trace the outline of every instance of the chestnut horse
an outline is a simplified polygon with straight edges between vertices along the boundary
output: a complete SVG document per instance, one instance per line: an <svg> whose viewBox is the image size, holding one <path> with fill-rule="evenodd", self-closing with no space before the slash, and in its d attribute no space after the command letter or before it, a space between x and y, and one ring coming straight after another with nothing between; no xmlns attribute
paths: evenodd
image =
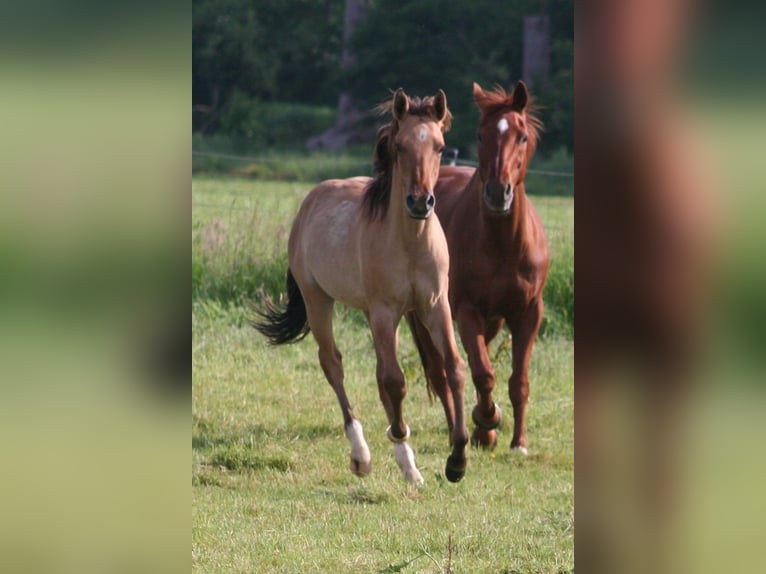
<svg viewBox="0 0 766 574"><path fill-rule="evenodd" d="M449 300L467 354L478 402L472 413L476 427L471 440L474 445L494 447L497 440L496 430L501 421L501 409L493 400L495 375L488 353L489 344L506 322L512 335L512 374L509 380L509 393L514 415L514 430L510 447L526 455L525 413L529 394L528 368L534 340L541 324L543 309L543 291L549 267L549 256L546 237L540 218L526 194L524 181L527 167L535 149L541 124L529 111L530 98L525 84L519 81L510 95L500 88L485 92L477 83L473 85L474 99L480 110L478 168L442 167L436 191L438 199L436 211L446 235L450 253ZM451 414L450 390L445 384L444 366L417 317L408 316L429 385L441 399L449 418Z"/></svg>
<svg viewBox="0 0 766 574"><path fill-rule="evenodd" d="M454 425L450 424L452 451L447 460L445 475L452 482L460 481L465 471L468 434L463 414L465 366L458 353L447 296L449 259L446 240L438 219L433 216L434 194L444 142L443 132L450 128L451 117L443 90L435 96L410 99L401 88L380 109L392 113L392 121L379 130L374 156L376 177L324 181L306 196L294 221L288 244L287 307L281 311L268 304L256 328L276 345L300 340L310 329L318 345L319 362L340 403L346 435L351 444L350 469L360 477L370 473L371 459L361 424L354 415L344 388L342 359L332 333L334 300L364 311L371 329L377 358L376 374L380 397L388 417L387 437L393 442L396 459L407 482L422 483L424 479L415 464L414 452L407 442L411 432L402 415L402 403L407 391L404 376L397 362L398 326L402 315L411 311L434 342L436 354L445 366L445 378L453 401Z"/></svg>

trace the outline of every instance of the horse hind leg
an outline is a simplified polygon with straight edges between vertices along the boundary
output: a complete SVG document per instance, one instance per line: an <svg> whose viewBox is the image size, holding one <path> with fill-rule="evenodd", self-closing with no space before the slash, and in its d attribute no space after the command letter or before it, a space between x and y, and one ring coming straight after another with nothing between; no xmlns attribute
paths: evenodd
<svg viewBox="0 0 766 574"><path fill-rule="evenodd" d="M318 353L319 361L325 376L336 394L341 410L343 418L345 435L351 444L350 461L349 465L351 472L357 476L363 477L371 472L371 457L369 448L365 440L362 426L359 420L355 417L344 388L344 373L342 363L342 356L335 343L332 331L332 322L334 301L322 293L313 295L309 298L305 296L309 325L318 345Z"/></svg>

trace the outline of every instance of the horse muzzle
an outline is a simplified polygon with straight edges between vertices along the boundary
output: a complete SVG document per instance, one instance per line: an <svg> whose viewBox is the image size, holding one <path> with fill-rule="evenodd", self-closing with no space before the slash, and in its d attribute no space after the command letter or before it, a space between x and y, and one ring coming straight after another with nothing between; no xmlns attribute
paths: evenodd
<svg viewBox="0 0 766 574"><path fill-rule="evenodd" d="M484 188L484 202L489 211L494 214L507 214L511 209L512 203L514 198L513 185L510 183L504 185L498 182L487 183Z"/></svg>
<svg viewBox="0 0 766 574"><path fill-rule="evenodd" d="M409 216L415 219L425 219L429 217L433 211L435 204L435 196L431 191L417 196L409 192L406 197L406 208Z"/></svg>

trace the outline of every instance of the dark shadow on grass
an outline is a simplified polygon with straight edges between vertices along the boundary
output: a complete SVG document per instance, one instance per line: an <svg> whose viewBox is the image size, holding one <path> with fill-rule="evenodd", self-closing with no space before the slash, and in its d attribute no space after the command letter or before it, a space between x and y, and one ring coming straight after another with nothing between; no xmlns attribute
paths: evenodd
<svg viewBox="0 0 766 574"><path fill-rule="evenodd" d="M343 500L346 504L361 505L374 505L386 503L390 501L390 497L388 494L381 492L374 492L363 486L361 486L346 494Z"/></svg>
<svg viewBox="0 0 766 574"><path fill-rule="evenodd" d="M209 465L222 467L233 472L242 472L252 470L275 470L279 472L286 472L292 469L292 463L287 457L279 456L266 456L255 453L246 448L242 447L233 446L225 449L214 452L207 461Z"/></svg>

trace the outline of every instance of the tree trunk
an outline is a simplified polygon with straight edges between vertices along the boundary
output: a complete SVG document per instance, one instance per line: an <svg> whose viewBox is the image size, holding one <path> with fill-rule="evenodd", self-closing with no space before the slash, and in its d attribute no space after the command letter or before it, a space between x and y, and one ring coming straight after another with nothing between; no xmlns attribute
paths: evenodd
<svg viewBox="0 0 766 574"><path fill-rule="evenodd" d="M547 15L542 14L529 16L524 17L523 62L522 76L525 82L534 91L540 93L544 91L547 86L549 77L550 47L550 21Z"/></svg>
<svg viewBox="0 0 766 574"><path fill-rule="evenodd" d="M310 150L321 149L337 150L349 144L366 139L368 135L366 127L358 125L369 113L353 99L349 91L345 90L339 95L338 113L335 125L321 134L309 138L306 142L306 148ZM344 71L348 70L353 64L355 59L351 44L351 39L356 25L365 18L369 5L369 0L346 0L344 13L343 47L341 66Z"/></svg>

